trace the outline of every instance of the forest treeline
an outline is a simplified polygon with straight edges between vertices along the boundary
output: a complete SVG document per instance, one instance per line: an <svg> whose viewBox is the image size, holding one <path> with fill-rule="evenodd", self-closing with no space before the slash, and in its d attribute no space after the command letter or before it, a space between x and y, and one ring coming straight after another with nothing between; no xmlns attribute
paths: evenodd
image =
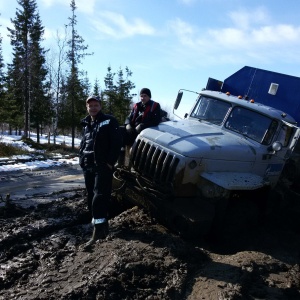
<svg viewBox="0 0 300 300"><path fill-rule="evenodd" d="M44 30L38 11L36 0L17 0L18 6L15 16L11 21L11 26L7 27L12 49L12 61L4 62L2 47L2 36L0 36L0 123L8 128L10 132L14 131L23 132L24 137L29 137L31 129L37 133L37 141L38 143L42 129L48 128L54 136L58 134L70 134L72 138L72 148L74 148L74 139L81 130L80 119L86 115L85 100L89 94L95 94L102 99L103 109L106 113L113 114L122 125L130 110L132 99L135 95L130 92L136 87L131 80L132 73L128 67L124 69L120 68L115 72L108 66L104 81L105 87L101 89L97 78L94 83L90 83L86 72L79 67L86 56L94 54L88 52L88 46L77 30L76 5L75 0L70 0L70 16L66 19L65 32L61 34L57 32L55 49L45 49L42 45Z"/></svg>

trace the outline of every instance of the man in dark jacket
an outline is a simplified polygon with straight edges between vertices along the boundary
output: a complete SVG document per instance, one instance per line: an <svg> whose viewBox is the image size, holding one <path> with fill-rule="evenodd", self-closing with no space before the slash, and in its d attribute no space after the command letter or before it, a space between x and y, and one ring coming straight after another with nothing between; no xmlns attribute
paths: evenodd
<svg viewBox="0 0 300 300"><path fill-rule="evenodd" d="M123 146L119 157L117 166L120 166L124 164L125 156L125 149L126 145L131 146L139 133L144 129L150 127L156 126L160 123L161 119L161 109L159 103L151 100L151 93L150 89L146 88L142 88L140 91L140 100L142 101L136 103L133 107L128 117L126 118L124 127L121 126L121 129L123 137Z"/></svg>
<svg viewBox="0 0 300 300"><path fill-rule="evenodd" d="M105 238L108 233L108 207L111 194L112 185L113 167L118 158L122 142L122 137L117 120L112 116L102 113L101 108L101 102L98 96L89 96L86 101L87 110L89 115L83 119L81 123L84 127L83 131L83 135L80 146L80 154L79 163L83 170L87 195L87 200L88 208L91 214L94 231L91 239L85 246L92 245L96 240Z"/></svg>
<svg viewBox="0 0 300 300"><path fill-rule="evenodd" d="M160 112L160 104L152 100L151 99L151 91L147 88L143 88L140 92L140 99L141 101L135 104L130 114L127 118L125 122L127 132L134 133L135 137L144 129L149 127L156 126L160 123L161 119Z"/></svg>

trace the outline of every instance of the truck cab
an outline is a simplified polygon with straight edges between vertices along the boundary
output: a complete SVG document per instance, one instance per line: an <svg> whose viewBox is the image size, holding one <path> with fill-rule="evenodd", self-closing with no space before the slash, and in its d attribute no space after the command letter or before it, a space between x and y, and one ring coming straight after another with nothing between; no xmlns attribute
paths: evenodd
<svg viewBox="0 0 300 300"><path fill-rule="evenodd" d="M209 225L215 214L215 205L221 199L228 199L241 194L268 190L274 188L278 181L287 160L291 155L299 136L299 130L294 119L284 112L256 102L252 99L248 100L222 92L204 90L199 93L193 106L184 119L176 119L161 123L157 127L147 128L138 135L131 149L130 158L130 168L126 171L120 173L125 181L132 182L130 187L151 197L157 202L171 201L174 214L174 219L180 213L187 215L187 206L194 217L189 216L184 219L209 219ZM174 111L178 108L185 90L180 90L174 106ZM192 201L199 209L190 209Z"/></svg>

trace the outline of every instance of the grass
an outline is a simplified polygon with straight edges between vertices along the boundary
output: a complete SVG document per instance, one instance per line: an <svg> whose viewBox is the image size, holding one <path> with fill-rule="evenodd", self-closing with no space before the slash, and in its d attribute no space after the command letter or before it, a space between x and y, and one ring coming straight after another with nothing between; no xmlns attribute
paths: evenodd
<svg viewBox="0 0 300 300"><path fill-rule="evenodd" d="M78 149L71 150L73 149L70 146L57 144L56 145L52 144L39 144L29 138L22 138L22 141L31 147L37 150L44 150L45 155L53 153L68 154L76 154L78 153ZM0 142L0 157L9 157L15 155L20 155L29 154L29 152L27 151L11 145L3 143Z"/></svg>
<svg viewBox="0 0 300 300"><path fill-rule="evenodd" d="M7 157L15 155L18 155L27 154L27 151L25 151L19 148L15 147L11 145L7 145L3 143L0 142L0 157Z"/></svg>

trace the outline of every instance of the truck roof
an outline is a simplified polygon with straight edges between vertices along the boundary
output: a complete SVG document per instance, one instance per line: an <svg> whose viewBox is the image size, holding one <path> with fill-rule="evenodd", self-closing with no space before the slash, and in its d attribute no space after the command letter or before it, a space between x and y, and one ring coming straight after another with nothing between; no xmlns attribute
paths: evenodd
<svg viewBox="0 0 300 300"><path fill-rule="evenodd" d="M219 99L241 106L248 108L252 110L258 111L263 114L264 114L273 118L279 119L289 123L295 124L297 123L293 117L286 113L282 111L269 106L263 105L265 104L255 102L255 98L254 101L248 100L232 95L221 92L215 91L204 90L199 93L204 96L207 96Z"/></svg>

